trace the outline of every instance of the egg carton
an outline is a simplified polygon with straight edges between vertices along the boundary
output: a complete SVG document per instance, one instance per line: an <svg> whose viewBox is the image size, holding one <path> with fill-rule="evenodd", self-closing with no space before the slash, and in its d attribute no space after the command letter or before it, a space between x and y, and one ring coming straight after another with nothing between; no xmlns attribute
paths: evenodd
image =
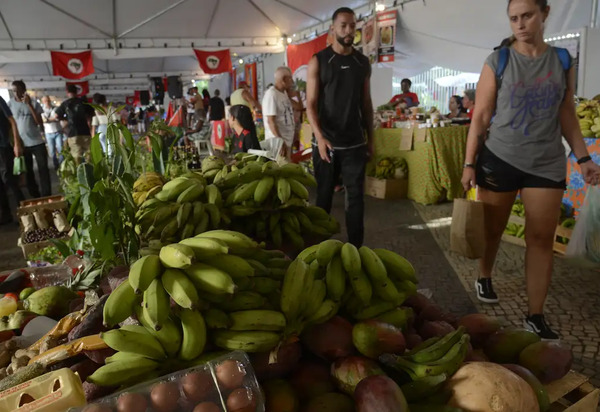
<svg viewBox="0 0 600 412"><path fill-rule="evenodd" d="M68 412L115 412L119 411L138 412L228 412L233 410L259 412L265 412L264 400L256 376L246 353L241 351L234 351L203 364L175 372L157 379L139 384L79 408L71 408Z"/></svg>

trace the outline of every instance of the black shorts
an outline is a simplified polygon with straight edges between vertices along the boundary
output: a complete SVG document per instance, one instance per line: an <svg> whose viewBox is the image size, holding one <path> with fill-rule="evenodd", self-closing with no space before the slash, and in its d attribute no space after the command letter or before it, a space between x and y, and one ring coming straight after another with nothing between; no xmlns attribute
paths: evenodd
<svg viewBox="0 0 600 412"><path fill-rule="evenodd" d="M506 192L517 191L523 188L541 188L566 189L566 180L557 181L533 175L516 168L508 163L499 158L494 154L484 145L478 157L476 167L476 181L477 185L491 191L498 192Z"/></svg>

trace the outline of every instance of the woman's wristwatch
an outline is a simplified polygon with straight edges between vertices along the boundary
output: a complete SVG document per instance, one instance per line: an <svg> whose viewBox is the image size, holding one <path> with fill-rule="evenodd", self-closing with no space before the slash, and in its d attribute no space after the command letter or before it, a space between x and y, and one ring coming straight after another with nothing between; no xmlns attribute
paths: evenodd
<svg viewBox="0 0 600 412"><path fill-rule="evenodd" d="M582 164L592 160L591 156L587 155L588 156L581 157L581 158L577 160L577 164L581 165Z"/></svg>
<svg viewBox="0 0 600 412"><path fill-rule="evenodd" d="M475 169L475 164L471 163L465 163L463 166L463 168L470 168Z"/></svg>

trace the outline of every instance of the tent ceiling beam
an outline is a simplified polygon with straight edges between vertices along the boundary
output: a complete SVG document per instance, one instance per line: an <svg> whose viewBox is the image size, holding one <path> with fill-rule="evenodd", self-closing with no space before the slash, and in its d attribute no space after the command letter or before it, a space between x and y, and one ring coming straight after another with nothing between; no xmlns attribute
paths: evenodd
<svg viewBox="0 0 600 412"><path fill-rule="evenodd" d="M0 10L0 18L5 28L10 40L13 41L13 37L11 32L6 21L2 12Z"/></svg>
<svg viewBox="0 0 600 412"><path fill-rule="evenodd" d="M207 26L204 37L207 38L212 27L212 24L215 18L216 14L218 10L219 5L219 1L217 0L215 0L212 12L211 13L211 17Z"/></svg>
<svg viewBox="0 0 600 412"><path fill-rule="evenodd" d="M590 24L591 28L595 28L597 27L597 23L599 7L599 1L597 0L593 0L592 5L591 23Z"/></svg>
<svg viewBox="0 0 600 412"><path fill-rule="evenodd" d="M312 15L282 0L274 0L275 2L280 4L288 8L306 16L317 21L321 23L325 23L324 22L323 20Z"/></svg>
<svg viewBox="0 0 600 412"><path fill-rule="evenodd" d="M117 32L117 23L116 4L116 0L112 0L112 26L113 30L112 31L112 35L113 39L116 38Z"/></svg>
<svg viewBox="0 0 600 412"><path fill-rule="evenodd" d="M179 0L164 9L158 12L139 23L128 29L123 32L115 37L121 38L154 20L171 10L177 7L188 0Z"/></svg>
<svg viewBox="0 0 600 412"><path fill-rule="evenodd" d="M76 21L102 34L108 38L111 38L111 35L103 30L88 22L59 7L51 3L47 0L41 0L39 1L54 9Z"/></svg>
<svg viewBox="0 0 600 412"><path fill-rule="evenodd" d="M116 84L125 85L135 83L149 83L151 77L175 76L179 76L183 79L196 79L206 77L201 71L169 71L165 72L147 72L125 73L113 73L108 76L100 76L92 75L80 81L87 81L92 85L101 85ZM28 84L36 82L47 84L52 84L58 82L64 85L65 82L70 80L54 76L31 76L11 75L13 76L1 75L0 82L11 82L15 80L22 80Z"/></svg>
<svg viewBox="0 0 600 412"><path fill-rule="evenodd" d="M281 33L281 31L279 27L276 22L273 21L256 3L252 0L247 0L258 12L274 26L279 33Z"/></svg>

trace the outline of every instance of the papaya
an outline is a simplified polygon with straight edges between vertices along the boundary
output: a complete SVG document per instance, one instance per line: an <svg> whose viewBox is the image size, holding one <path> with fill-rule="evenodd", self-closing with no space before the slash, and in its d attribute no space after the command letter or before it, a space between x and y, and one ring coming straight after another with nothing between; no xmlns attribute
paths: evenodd
<svg viewBox="0 0 600 412"><path fill-rule="evenodd" d="M522 350L528 346L541 340L539 336L533 332L522 328L510 327L499 330L490 336L485 343L484 351L486 355L492 362L499 363L516 363Z"/></svg>
<svg viewBox="0 0 600 412"><path fill-rule="evenodd" d="M544 384L560 379L566 375L570 371L573 361L573 355L571 350L562 343L558 342L541 341L532 344L523 349L519 356L518 363L530 371Z"/></svg>

